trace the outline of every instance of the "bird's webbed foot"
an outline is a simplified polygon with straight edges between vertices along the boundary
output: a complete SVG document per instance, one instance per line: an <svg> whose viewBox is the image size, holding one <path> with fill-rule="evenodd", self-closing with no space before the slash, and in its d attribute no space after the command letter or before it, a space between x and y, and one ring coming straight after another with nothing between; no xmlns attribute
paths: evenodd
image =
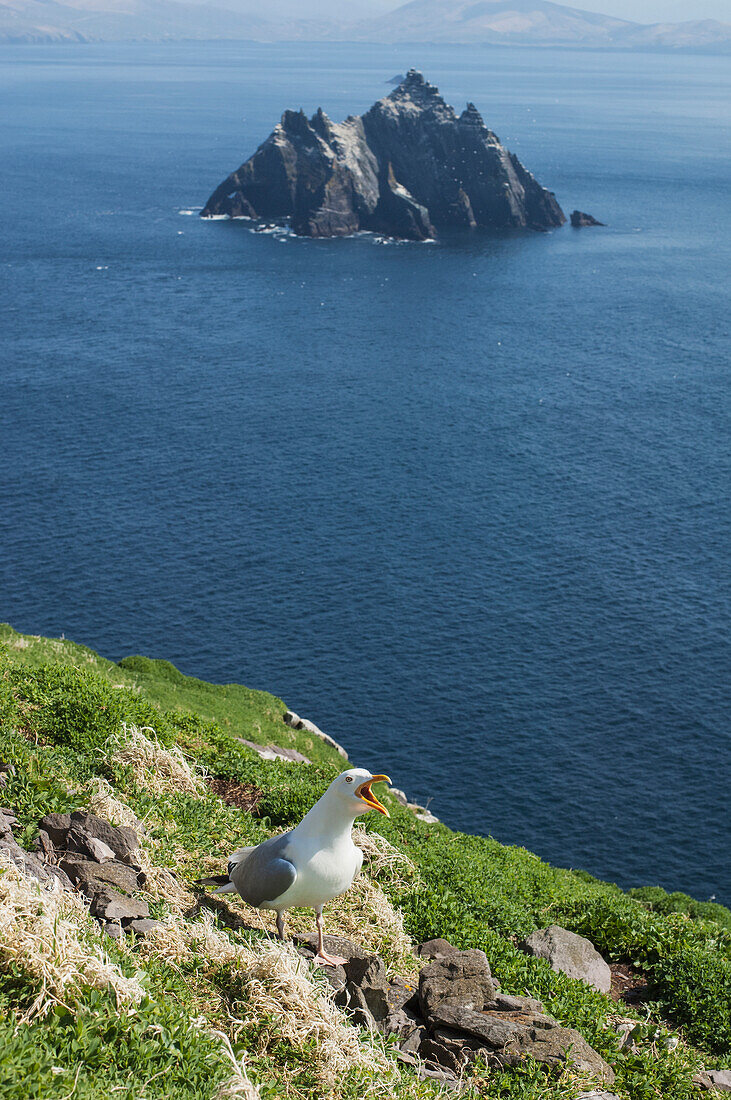
<svg viewBox="0 0 731 1100"><path fill-rule="evenodd" d="M314 957L313 962L318 965L325 966L332 966L345 965L348 961L345 957L334 955L330 955L324 952L318 952L318 954Z"/></svg>

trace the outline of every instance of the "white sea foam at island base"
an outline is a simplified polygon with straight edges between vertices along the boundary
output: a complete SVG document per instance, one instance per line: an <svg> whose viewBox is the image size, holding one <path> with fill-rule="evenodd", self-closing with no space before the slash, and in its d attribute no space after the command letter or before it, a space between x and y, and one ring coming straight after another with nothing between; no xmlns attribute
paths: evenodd
<svg viewBox="0 0 731 1100"><path fill-rule="evenodd" d="M247 228L253 233L260 235L268 235L283 241L289 238L298 238L303 240L324 239L326 238L310 238L306 236L297 234L287 225L267 223L260 223L255 219L245 215L237 215L232 217L228 214L213 214L204 216L204 221L239 221L248 223ZM435 244L438 241L434 238L428 238L418 242L399 238L378 235L369 230L359 230L345 236L341 239L366 238L372 243L379 245ZM178 212L184 214L194 214L193 210Z"/></svg>
<svg viewBox="0 0 731 1100"><path fill-rule="evenodd" d="M188 209L180 209L178 212L179 215L188 216L193 216L199 212L203 207L195 207Z"/></svg>

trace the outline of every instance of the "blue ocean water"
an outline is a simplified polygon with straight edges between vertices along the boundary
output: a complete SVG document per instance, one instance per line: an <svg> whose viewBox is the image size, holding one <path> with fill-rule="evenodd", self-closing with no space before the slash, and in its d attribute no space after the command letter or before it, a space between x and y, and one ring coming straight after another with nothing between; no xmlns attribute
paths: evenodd
<svg viewBox="0 0 731 1100"><path fill-rule="evenodd" d="M0 616L22 631L73 637L116 659L133 652L164 656L192 675L269 689L347 745L355 762L383 772L455 827L526 846L552 861L631 885L652 883L730 902L729 472L728 279L731 254L728 123L729 73L723 58L523 50L199 44L5 48L0 54L3 223L0 514ZM202 222L190 212L264 139L285 107L325 108L335 119L362 110L388 90L387 79L414 64L458 107L473 99L489 124L569 211L577 206L609 224L607 229L449 236L434 244L377 244L373 237L312 242L251 232L241 222Z"/></svg>

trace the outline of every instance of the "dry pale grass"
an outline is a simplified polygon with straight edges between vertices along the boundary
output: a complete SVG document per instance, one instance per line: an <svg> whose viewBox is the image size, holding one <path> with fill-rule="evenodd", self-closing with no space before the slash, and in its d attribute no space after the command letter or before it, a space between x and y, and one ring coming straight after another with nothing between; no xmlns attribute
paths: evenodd
<svg viewBox="0 0 731 1100"><path fill-rule="evenodd" d="M232 1076L225 1082L220 1087L215 1094L213 1100L229 1100L229 1098L242 1098L242 1100L261 1100L260 1093L250 1080L247 1073L244 1058L237 1059L228 1037L222 1031L212 1031L211 1034L221 1039L224 1052L232 1066Z"/></svg>
<svg viewBox="0 0 731 1100"><path fill-rule="evenodd" d="M44 1015L56 1004L66 1004L75 1000L82 987L114 991L118 1005L139 1003L145 992L138 977L130 978L124 975L118 966L110 961L100 944L99 934L82 899L77 895L45 887L21 874L8 857L0 852L0 965L7 967L13 964L39 981L40 988L32 1004L23 1017L21 1023Z"/></svg>
<svg viewBox="0 0 731 1100"><path fill-rule="evenodd" d="M201 798L205 792L202 768L191 765L177 746L165 747L155 737L152 727L138 727L123 723L121 731L108 741L111 759L130 768L137 784L155 795L183 792Z"/></svg>
<svg viewBox="0 0 731 1100"><path fill-rule="evenodd" d="M353 842L363 851L365 867L371 877L381 882L385 882L396 887L404 887L418 884L418 874L416 866L407 855L399 850L384 837L376 832L369 832L357 825L352 832Z"/></svg>
<svg viewBox="0 0 731 1100"><path fill-rule="evenodd" d="M172 964L187 960L195 962L198 972L228 966L243 978L246 996L244 1001L236 1003L237 1016L229 1017L232 1036L253 1024L256 1028L256 1054L265 1054L270 1047L283 1039L297 1049L308 1050L318 1076L323 1083L333 1083L342 1074L353 1068L376 1071L385 1067L385 1056L378 1046L364 1039L359 1031L350 1025L342 1010L334 1003L332 990L324 980L316 980L310 966L291 945L268 941L249 944L235 941L215 925L212 917L206 914L201 920L189 921L179 918L168 918L161 927L150 933L139 949L145 955L160 958Z"/></svg>

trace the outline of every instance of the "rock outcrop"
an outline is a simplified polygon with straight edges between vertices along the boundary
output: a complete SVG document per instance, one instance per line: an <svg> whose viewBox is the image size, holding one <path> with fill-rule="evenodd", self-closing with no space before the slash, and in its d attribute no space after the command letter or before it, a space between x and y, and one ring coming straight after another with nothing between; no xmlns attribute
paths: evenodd
<svg viewBox="0 0 731 1100"><path fill-rule="evenodd" d="M352 1015L355 1022L395 1037L402 1059L426 1075L458 1090L462 1071L479 1056L495 1067L519 1065L527 1056L547 1066L563 1066L570 1062L582 1074L610 1086L615 1078L611 1068L575 1029L562 1027L558 1021L545 1013L541 1002L533 998L500 993L484 952L476 949L458 950L444 940L431 940L417 948L417 955L426 962L416 980L388 974L382 960L347 939L327 936L325 940L326 949L347 959L344 965L324 971L336 991L335 1001ZM316 934L298 935L301 953L313 958L316 950Z"/></svg>
<svg viewBox="0 0 731 1100"><path fill-rule="evenodd" d="M599 221L589 214L575 209L570 216L571 226L575 228L597 226L603 226L606 224Z"/></svg>
<svg viewBox="0 0 731 1100"><path fill-rule="evenodd" d="M552 925L547 928L533 932L524 942L524 948L530 954L547 960L554 971L565 973L570 977L585 982L601 992L608 993L611 987L611 971L609 966L589 940L557 925Z"/></svg>
<svg viewBox="0 0 731 1100"><path fill-rule="evenodd" d="M341 123L332 122L320 108L309 120L302 111L285 111L279 124L257 151L212 193L201 216L224 216L288 221L295 234L314 237L345 236L364 229L403 239L425 240L446 227L530 228L542 230L562 225L566 219L552 192L545 190L486 125L472 102L459 117L421 73L411 70L398 86L361 116L351 116Z"/></svg>
<svg viewBox="0 0 731 1100"><path fill-rule="evenodd" d="M78 810L68 814L49 814L40 820L36 847L38 858L25 855L39 863L46 874L61 876L69 888L74 887L88 898L91 912L112 938L119 939L127 932L142 936L158 925L151 919L147 900L133 896L145 880L146 875L139 864L139 843L136 831L129 826L117 826L85 810Z"/></svg>

